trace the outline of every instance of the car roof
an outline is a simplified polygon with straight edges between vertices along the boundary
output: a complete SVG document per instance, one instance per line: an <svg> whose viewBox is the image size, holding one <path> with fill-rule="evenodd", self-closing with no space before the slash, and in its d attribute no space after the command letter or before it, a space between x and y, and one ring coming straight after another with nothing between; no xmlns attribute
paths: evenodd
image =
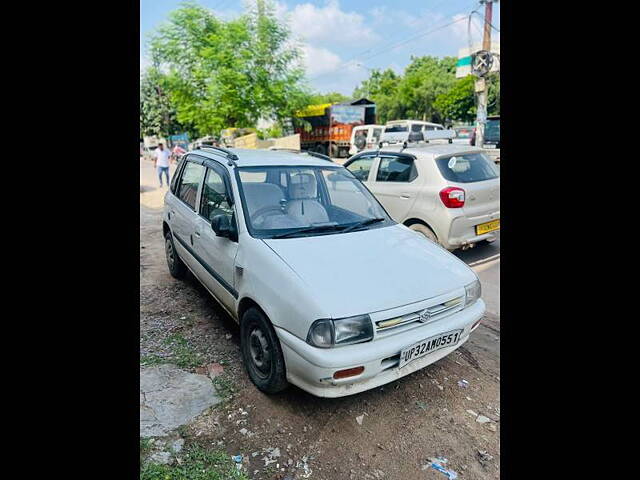
<svg viewBox="0 0 640 480"><path fill-rule="evenodd" d="M270 166L320 166L324 167L339 166L335 162L312 156L303 151L299 153L291 151L279 150L253 149L230 148L226 150L238 155L235 164L239 167ZM221 150L220 154L210 150L192 150L185 155L193 154L216 160L226 166L228 162L227 156Z"/></svg>
<svg viewBox="0 0 640 480"><path fill-rule="evenodd" d="M388 121L385 126L391 126L402 123L406 123L410 122L415 124L419 124L431 126L442 126L442 124L434 123L425 121L417 120L408 119L404 120L398 120Z"/></svg>
<svg viewBox="0 0 640 480"><path fill-rule="evenodd" d="M403 150L401 144L395 144L384 146L380 149L381 153L387 152L394 153L398 153L402 150L402 153L411 154L417 157L423 157L427 156L432 158L445 155L450 155L474 152L483 152L482 148L458 144L441 143L436 144L432 143L422 143L411 145ZM379 149L370 149L359 153L358 155L371 152L376 153Z"/></svg>

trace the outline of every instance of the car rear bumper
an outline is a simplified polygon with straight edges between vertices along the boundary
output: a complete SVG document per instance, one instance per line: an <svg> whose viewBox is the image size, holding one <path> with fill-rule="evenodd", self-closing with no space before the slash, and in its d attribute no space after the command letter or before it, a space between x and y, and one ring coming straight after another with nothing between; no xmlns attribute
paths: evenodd
<svg viewBox="0 0 640 480"><path fill-rule="evenodd" d="M388 383L421 369L451 353L467 341L474 325L482 318L486 307L482 300L478 300L475 304L439 321L427 324L404 333L384 337L371 342L331 349L324 349L313 347L287 331L276 327L276 332L280 340L285 360L288 381L311 394L321 397L340 397L359 393ZM398 369L399 355L402 350L420 341L445 332L457 329L463 329L460 341L455 346L439 349ZM337 371L364 365L364 371L357 376L336 380L332 376Z"/></svg>
<svg viewBox="0 0 640 480"><path fill-rule="evenodd" d="M457 248L476 243L483 240L496 240L498 230L477 235L476 230L476 226L491 221L500 219L500 210L475 217L462 216L452 219L447 241L446 248Z"/></svg>

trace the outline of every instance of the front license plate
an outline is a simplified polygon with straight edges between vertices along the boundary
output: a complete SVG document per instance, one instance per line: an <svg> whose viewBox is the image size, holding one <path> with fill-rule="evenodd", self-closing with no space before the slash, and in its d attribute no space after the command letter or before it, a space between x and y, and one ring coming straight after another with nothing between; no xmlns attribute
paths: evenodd
<svg viewBox="0 0 640 480"><path fill-rule="evenodd" d="M442 348L456 345L459 341L463 330L460 329L443 333L421 341L401 351L400 358L399 368L401 368L408 363L412 361Z"/></svg>
<svg viewBox="0 0 640 480"><path fill-rule="evenodd" d="M493 221L477 225L476 228L476 234L479 235L500 229L500 219L498 219Z"/></svg>

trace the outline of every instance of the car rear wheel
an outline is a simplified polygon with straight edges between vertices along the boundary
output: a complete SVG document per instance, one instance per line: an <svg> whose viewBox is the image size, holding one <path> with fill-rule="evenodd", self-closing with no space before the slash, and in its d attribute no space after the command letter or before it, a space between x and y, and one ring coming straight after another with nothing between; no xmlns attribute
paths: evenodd
<svg viewBox="0 0 640 480"><path fill-rule="evenodd" d="M433 231L428 227L424 225L419 223L416 223L409 226L410 229L420 233L422 234L430 240L436 243L439 243L437 237Z"/></svg>
<svg viewBox="0 0 640 480"><path fill-rule="evenodd" d="M288 387L285 365L280 343L272 326L264 314L259 309L251 307L244 313L241 323L241 348L244 364L251 379L258 389L266 393L272 394L280 392Z"/></svg>
<svg viewBox="0 0 640 480"><path fill-rule="evenodd" d="M170 273L174 278L179 279L183 279L188 271L186 266L179 257L176 252L172 237L171 232L167 232L165 236L165 251L167 263Z"/></svg>

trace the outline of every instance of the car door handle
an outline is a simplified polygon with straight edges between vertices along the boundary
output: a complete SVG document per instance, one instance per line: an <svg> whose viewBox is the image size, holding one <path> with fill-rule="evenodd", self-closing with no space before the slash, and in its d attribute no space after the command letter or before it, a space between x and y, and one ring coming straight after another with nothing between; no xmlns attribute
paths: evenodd
<svg viewBox="0 0 640 480"><path fill-rule="evenodd" d="M401 193L400 198L406 199L410 199L411 197L410 195L406 194L402 194Z"/></svg>

